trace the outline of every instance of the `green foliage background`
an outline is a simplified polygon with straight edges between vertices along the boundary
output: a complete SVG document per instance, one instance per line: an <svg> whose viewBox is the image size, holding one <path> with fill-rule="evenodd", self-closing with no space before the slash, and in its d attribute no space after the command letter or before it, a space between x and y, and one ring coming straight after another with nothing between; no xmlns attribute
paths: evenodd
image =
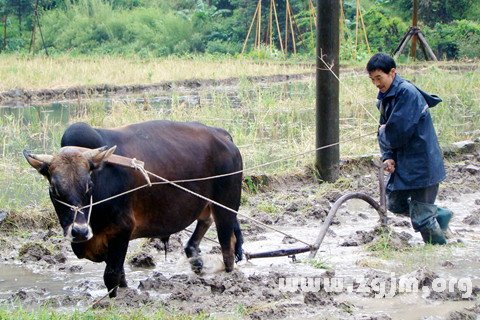
<svg viewBox="0 0 480 320"><path fill-rule="evenodd" d="M259 1L251 0L43 0L38 0L38 24L35 13L36 0L0 0L1 51L20 53L33 52L37 53L46 52L50 54L138 56L143 58L175 55L206 54L221 54L236 55L240 53ZM342 0L345 19L342 23L341 58L345 60L361 60L375 51L392 52L410 25L412 0L361 0L361 10L366 30L357 24L356 0ZM420 26L438 57L446 59L475 58L480 55L480 2L473 0L419 0ZM308 0L290 1L294 15L297 52L302 55L315 56L314 20ZM253 34L249 38L246 49L254 56L265 57L282 56L279 46L279 37L285 38L285 24L286 0L275 0L281 32L279 36L274 22L273 42L275 47L253 49ZM266 43L269 18L270 0L262 0L262 40ZM293 52L291 37L288 52ZM364 39L364 31L367 35L369 47ZM32 31L35 27L35 37L32 43Z"/></svg>

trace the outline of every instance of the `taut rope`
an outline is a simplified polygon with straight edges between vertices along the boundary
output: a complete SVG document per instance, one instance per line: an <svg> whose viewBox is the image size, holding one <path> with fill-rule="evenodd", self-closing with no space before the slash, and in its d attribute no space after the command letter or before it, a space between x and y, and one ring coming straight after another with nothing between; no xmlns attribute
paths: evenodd
<svg viewBox="0 0 480 320"><path fill-rule="evenodd" d="M82 207L73 206L62 201L55 199L58 202L72 209L76 213L83 210L88 207L89 209L89 215L88 219L90 219L92 208L94 206L124 195L137 191L148 186L164 184L170 184L182 190L238 215L254 222L266 228L292 238L293 239L309 246L312 245L304 241L253 218L239 212L213 200L190 190L178 184L179 183L208 180L243 173L243 172L265 166L309 153L335 146L340 144L340 142L336 142L328 145L280 159L276 160L253 167L229 173L209 177L181 180L177 180L171 181L165 178L155 174L145 169L143 162L136 160L134 157L129 164L122 163L110 162L112 164L117 164L139 170L146 179L147 183L138 187L126 191L110 197L92 203L92 196L90 200L90 204ZM377 131L357 137L342 141L342 143L349 141L356 140L375 133ZM148 176L152 176L162 181L156 182L151 182Z"/></svg>

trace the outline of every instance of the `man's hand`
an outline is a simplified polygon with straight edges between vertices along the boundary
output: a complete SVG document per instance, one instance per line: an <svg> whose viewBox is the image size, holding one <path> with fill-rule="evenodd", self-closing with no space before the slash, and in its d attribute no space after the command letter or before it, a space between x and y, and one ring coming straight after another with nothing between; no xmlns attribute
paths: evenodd
<svg viewBox="0 0 480 320"><path fill-rule="evenodd" d="M387 159L383 162L384 168L384 170L389 173L393 173L395 170L395 161L392 159Z"/></svg>

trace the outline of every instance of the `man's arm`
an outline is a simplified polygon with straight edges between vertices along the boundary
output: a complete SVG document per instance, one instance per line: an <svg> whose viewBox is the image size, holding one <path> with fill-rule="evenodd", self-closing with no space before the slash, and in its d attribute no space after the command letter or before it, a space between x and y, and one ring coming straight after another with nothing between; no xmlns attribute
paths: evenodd
<svg viewBox="0 0 480 320"><path fill-rule="evenodd" d="M384 151L395 149L403 146L408 142L415 131L417 125L422 115L425 101L417 91L410 90L407 88L402 88L396 96L394 104L386 122L386 123L379 128L378 137L381 150Z"/></svg>

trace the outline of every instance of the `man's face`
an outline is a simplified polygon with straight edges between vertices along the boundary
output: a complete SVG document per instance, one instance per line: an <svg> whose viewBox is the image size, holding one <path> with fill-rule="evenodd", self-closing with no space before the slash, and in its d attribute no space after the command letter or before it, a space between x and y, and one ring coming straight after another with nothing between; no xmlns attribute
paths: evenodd
<svg viewBox="0 0 480 320"><path fill-rule="evenodd" d="M373 71L369 73L369 76L372 81L373 84L378 88L380 92L385 93L390 87L395 77L396 69L392 68L389 73L386 73L379 69Z"/></svg>

